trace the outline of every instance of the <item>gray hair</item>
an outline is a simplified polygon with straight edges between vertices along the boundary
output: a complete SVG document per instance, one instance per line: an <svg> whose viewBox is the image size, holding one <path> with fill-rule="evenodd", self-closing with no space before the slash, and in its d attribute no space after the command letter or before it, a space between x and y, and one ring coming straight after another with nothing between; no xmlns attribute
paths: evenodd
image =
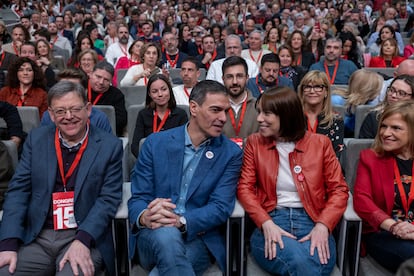
<svg viewBox="0 0 414 276"><path fill-rule="evenodd" d="M260 38L262 42L264 39L264 33L260 30L254 29L256 30L251 31L249 34L249 38L250 38L252 34L256 33L260 34Z"/></svg>
<svg viewBox="0 0 414 276"><path fill-rule="evenodd" d="M108 72L113 78L114 74L114 68L111 64L104 60L99 62L95 65L93 71L96 71L98 69L104 70Z"/></svg>
<svg viewBox="0 0 414 276"><path fill-rule="evenodd" d="M48 106L51 107L51 104L54 99L58 99L70 93L74 93L81 98L84 104L88 102L86 93L85 89L81 84L69 81L63 80L65 81L60 81L50 88L50 89L48 93Z"/></svg>

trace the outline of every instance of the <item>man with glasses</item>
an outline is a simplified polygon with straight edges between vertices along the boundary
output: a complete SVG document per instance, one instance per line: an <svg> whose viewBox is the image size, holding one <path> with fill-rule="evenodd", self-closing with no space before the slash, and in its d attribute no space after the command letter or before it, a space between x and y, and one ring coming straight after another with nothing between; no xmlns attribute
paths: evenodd
<svg viewBox="0 0 414 276"><path fill-rule="evenodd" d="M181 67L183 60L187 58L188 56L187 54L183 52L178 49L178 40L176 36L171 32L173 31L169 29L165 29L162 37L162 41L164 48L164 50L162 54L162 60L161 62L166 69L168 69L181 68Z"/></svg>
<svg viewBox="0 0 414 276"><path fill-rule="evenodd" d="M81 275L90 276L105 271L110 275L115 275L115 261L111 225L122 196L122 144L120 140L88 123L88 118L91 112L91 106L86 97L84 88L79 84L63 80L51 88L48 95L49 114L55 124L47 127L41 127L33 130L26 140L19 166L10 182L4 205L2 223L0 230L0 275Z"/></svg>
<svg viewBox="0 0 414 276"><path fill-rule="evenodd" d="M342 51L342 41L338 38L329 38L326 42L324 50L324 59L322 59L318 62L311 65L309 71L316 70L321 71L326 73L331 85L348 85L349 78L358 69L355 64L351 61L340 58Z"/></svg>
<svg viewBox="0 0 414 276"><path fill-rule="evenodd" d="M92 103L92 105L111 105L115 108L116 126L116 134L121 137L127 122L127 113L125 107L125 99L123 93L117 88L111 85L112 77L113 79L114 69L112 65L105 61L100 61L95 67L93 71L90 75L88 84L87 93L88 101Z"/></svg>
<svg viewBox="0 0 414 276"><path fill-rule="evenodd" d="M255 77L249 79L247 83L247 87L252 93L253 97L257 98L264 92L269 88L276 86L278 87L282 86L286 86L294 90L292 80L286 77L279 74L280 68L280 61L279 56L273 53L268 53L263 56L261 60L261 65L259 69L259 74Z"/></svg>
<svg viewBox="0 0 414 276"><path fill-rule="evenodd" d="M249 78L248 73L246 60L237 56L233 56L226 59L223 63L222 69L223 73L223 81L230 100L230 105L231 107L227 113L227 119L223 129L223 133L242 148L244 139L251 134L257 132L259 128L259 125L256 118L257 114L255 106L256 102L256 98L252 96L252 93L245 87Z"/></svg>

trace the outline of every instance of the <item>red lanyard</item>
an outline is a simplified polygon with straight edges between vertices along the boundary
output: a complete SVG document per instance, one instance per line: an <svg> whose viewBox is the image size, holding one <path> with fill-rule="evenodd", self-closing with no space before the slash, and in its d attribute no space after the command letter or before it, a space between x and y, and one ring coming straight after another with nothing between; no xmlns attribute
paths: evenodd
<svg viewBox="0 0 414 276"><path fill-rule="evenodd" d="M190 97L190 93L188 91L186 87L183 87L184 91L188 98Z"/></svg>
<svg viewBox="0 0 414 276"><path fill-rule="evenodd" d="M269 44L269 50L274 53L277 54L277 45L276 44L274 45Z"/></svg>
<svg viewBox="0 0 414 276"><path fill-rule="evenodd" d="M264 91L263 89L259 83L259 75L257 75L256 78L256 85L258 88L261 95ZM278 78L276 78L275 86L277 87L278 85Z"/></svg>
<svg viewBox="0 0 414 276"><path fill-rule="evenodd" d="M198 46L200 47L197 47L197 51L199 55L203 54L203 50L202 47Z"/></svg>
<svg viewBox="0 0 414 276"><path fill-rule="evenodd" d="M330 84L334 84L337 72L339 65L339 60L337 60L335 64L335 65L332 78L331 78L328 68L327 64L325 61L324 64L325 72L327 76L329 81L330 81Z"/></svg>
<svg viewBox="0 0 414 276"><path fill-rule="evenodd" d="M19 57L19 50L15 44L14 42L12 43L14 51L17 57L18 55Z"/></svg>
<svg viewBox="0 0 414 276"><path fill-rule="evenodd" d="M0 68L4 60L5 56L5 51L3 51L3 52L0 59Z"/></svg>
<svg viewBox="0 0 414 276"><path fill-rule="evenodd" d="M166 53L166 57L169 64L170 64L170 68L175 68L176 65L179 57L179 53L177 53L174 59L175 60L171 60L170 56L168 56L170 55Z"/></svg>
<svg viewBox="0 0 414 276"><path fill-rule="evenodd" d="M90 103L91 101L92 105L96 105L97 103L103 95L103 93L99 93L99 94L92 103L92 100L92 92L89 80L88 83L88 100Z"/></svg>
<svg viewBox="0 0 414 276"><path fill-rule="evenodd" d="M58 38L58 35L56 35L56 36L52 42L50 44L50 48L53 49L53 47L56 42Z"/></svg>
<svg viewBox="0 0 414 276"><path fill-rule="evenodd" d="M307 130L313 132L311 133L316 133L316 132L318 125L318 120L316 119L315 123L314 123L312 127L311 124L311 123L308 116L306 115L308 114L305 114L307 118Z"/></svg>
<svg viewBox="0 0 414 276"><path fill-rule="evenodd" d="M25 93L24 95L20 88L19 87L17 93L19 97L18 99L17 106L19 107L24 106L24 99Z"/></svg>
<svg viewBox="0 0 414 276"><path fill-rule="evenodd" d="M230 108L228 113L230 117L232 125L234 129L236 136L239 136L239 134L243 121L247 105L247 99L243 102L242 109L239 122L237 126L236 127L236 122L234 113L232 109Z"/></svg>
<svg viewBox="0 0 414 276"><path fill-rule="evenodd" d="M120 44L119 46L124 56L128 56L126 48L123 48Z"/></svg>
<svg viewBox="0 0 414 276"><path fill-rule="evenodd" d="M405 212L405 216L407 217L408 215L408 211L409 207L413 201L414 199L414 183L411 183L411 184L408 201L406 195L405 190L401 181L401 177L395 157L393 161L394 166L394 170L395 180L397 183L398 188L400 195L402 204ZM414 165L413 163L412 176L414 175Z"/></svg>
<svg viewBox="0 0 414 276"><path fill-rule="evenodd" d="M249 53L251 58L254 62L258 64L260 62L263 52L263 50L260 50L260 52L258 56L257 60L255 59L251 50L252 49L249 49Z"/></svg>
<svg viewBox="0 0 414 276"><path fill-rule="evenodd" d="M59 139L58 130L56 127L55 136L55 146L56 154L58 165L64 188L65 192L66 190L66 184L68 180L71 176L76 168L79 164L88 142L88 135L86 138L82 144L82 145L76 155L74 160L69 169L66 176L64 172L63 161L62 153Z"/></svg>
<svg viewBox="0 0 414 276"><path fill-rule="evenodd" d="M205 65L207 70L208 70L212 62L213 62L217 55L217 51L215 49L214 51L211 58L210 62L207 62Z"/></svg>
<svg viewBox="0 0 414 276"><path fill-rule="evenodd" d="M297 59L296 64L296 66L300 66L301 64L302 56L301 53Z"/></svg>
<svg viewBox="0 0 414 276"><path fill-rule="evenodd" d="M167 109L161 122L159 126L157 126L158 120L158 112L156 111L154 112L153 123L153 133L156 133L160 131L164 125L170 113L170 111L171 110Z"/></svg>

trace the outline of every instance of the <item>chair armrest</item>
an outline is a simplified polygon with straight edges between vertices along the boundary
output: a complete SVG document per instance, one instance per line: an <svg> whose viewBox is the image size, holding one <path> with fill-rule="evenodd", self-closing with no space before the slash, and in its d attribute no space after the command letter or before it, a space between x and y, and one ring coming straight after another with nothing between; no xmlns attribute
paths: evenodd
<svg viewBox="0 0 414 276"><path fill-rule="evenodd" d="M353 207L353 197L351 193L349 191L349 196L347 204L347 207L343 215L343 219L347 221L362 221L360 217L358 216Z"/></svg>
<svg viewBox="0 0 414 276"><path fill-rule="evenodd" d="M234 208L232 213L230 217L231 218L240 218L245 216L245 211L243 207L241 205L237 199L236 199Z"/></svg>
<svg viewBox="0 0 414 276"><path fill-rule="evenodd" d="M131 196L131 182L125 182L123 183L122 192L122 201L118 208L117 212L115 216L116 219L128 219L128 201Z"/></svg>

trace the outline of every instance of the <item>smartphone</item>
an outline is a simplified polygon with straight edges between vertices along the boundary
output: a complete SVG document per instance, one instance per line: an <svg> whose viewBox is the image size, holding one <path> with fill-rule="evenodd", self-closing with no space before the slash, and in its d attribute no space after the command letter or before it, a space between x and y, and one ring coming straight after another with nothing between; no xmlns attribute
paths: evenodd
<svg viewBox="0 0 414 276"><path fill-rule="evenodd" d="M315 25L315 29L319 31L320 29L320 22L318 21L316 21Z"/></svg>
<svg viewBox="0 0 414 276"><path fill-rule="evenodd" d="M155 75L160 73L160 68L157 67L150 72L150 77L154 76Z"/></svg>

